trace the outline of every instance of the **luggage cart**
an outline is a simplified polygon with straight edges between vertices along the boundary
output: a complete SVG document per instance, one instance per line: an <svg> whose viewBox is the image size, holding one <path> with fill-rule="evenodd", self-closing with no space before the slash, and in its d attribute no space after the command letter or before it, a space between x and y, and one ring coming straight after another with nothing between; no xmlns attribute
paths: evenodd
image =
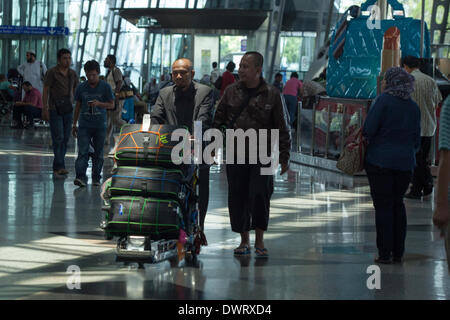
<svg viewBox="0 0 450 320"><path fill-rule="evenodd" d="M143 180L162 180L159 176L155 178L141 178L145 171L152 171L156 169L162 169L152 165L146 166L135 165L136 173L133 177L116 175L116 177L127 178L133 178L129 188L121 193L110 186L106 188L104 204L102 210L108 212L105 219L100 226L105 231L105 239L111 240L117 237L116 256L116 262L138 262L140 267L145 263L158 263L167 259L172 263L177 263L185 258L195 260L200 251L201 243L201 230L199 224L198 195L198 172L199 168L192 159L192 164L183 166L182 189L170 200L158 200L158 196L154 195L155 190L147 191L156 185L147 185ZM131 198L130 213L133 208L133 201L137 202L143 218L145 210L150 209L148 203L161 201L175 203L170 212L174 212L176 207L177 215L181 225L177 231L165 232L157 233L143 230L142 223L140 230L136 230L124 232L110 229L108 225L111 221L109 215L114 205L116 214L118 199L122 207L122 202L130 199L112 197L108 192L116 192L120 197L127 193ZM149 123L145 128L145 121L150 119L144 119L143 125L140 131L144 134L153 132ZM126 158L128 162L123 162L118 167L129 171L130 159ZM151 154L144 148L149 139L145 138L143 143L145 155ZM136 186L135 180L141 180L139 184L142 188ZM130 226L130 221L128 217L128 223L121 221L124 225ZM194 148L194 140L190 139L191 147Z"/></svg>
<svg viewBox="0 0 450 320"><path fill-rule="evenodd" d="M144 263L157 263L167 260L176 263L186 258L195 260L200 252L201 243L198 208L198 188L197 181L198 167L195 167L194 178L195 182L194 187L194 194L189 196L195 199L195 203L189 208L184 217L185 221L189 220L185 229L180 229L178 236L164 237L153 238L151 234L134 233L126 233L119 235L108 232L107 227L107 221L103 220L100 226L105 231L105 239L111 240L117 237L116 256L116 262L126 262L124 263L137 262L141 268ZM109 200L105 200L103 210L107 211L110 207Z"/></svg>

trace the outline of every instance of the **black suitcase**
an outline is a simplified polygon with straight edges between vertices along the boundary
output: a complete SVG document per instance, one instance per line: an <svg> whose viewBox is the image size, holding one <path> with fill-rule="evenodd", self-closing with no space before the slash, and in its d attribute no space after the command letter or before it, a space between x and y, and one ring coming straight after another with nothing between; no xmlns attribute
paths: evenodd
<svg viewBox="0 0 450 320"><path fill-rule="evenodd" d="M156 199L157 198L129 197L114 197L110 199L110 206L102 209L106 211L106 224L105 231L113 235L146 235L155 240L162 239L176 239L179 235L179 229L184 227L183 216L177 201Z"/></svg>
<svg viewBox="0 0 450 320"><path fill-rule="evenodd" d="M171 141L172 132L180 128L172 125L152 125L144 132L141 124L133 124L131 125L124 125L121 129L119 140L114 157L119 166L159 166L172 168L177 166L171 161L171 155L173 147L180 143L179 141ZM189 138L186 135L185 139Z"/></svg>
<svg viewBox="0 0 450 320"><path fill-rule="evenodd" d="M155 167L153 168L131 167L123 166L125 167L118 167L113 170L111 183L108 189L111 197L120 196L130 196L153 197L161 199L171 199L181 201L185 199L192 190L192 186L180 169L168 169Z"/></svg>

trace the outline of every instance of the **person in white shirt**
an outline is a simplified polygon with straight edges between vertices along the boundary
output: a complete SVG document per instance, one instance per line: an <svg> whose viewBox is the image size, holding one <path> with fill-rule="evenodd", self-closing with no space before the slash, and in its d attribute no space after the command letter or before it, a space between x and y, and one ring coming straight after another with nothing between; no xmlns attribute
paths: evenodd
<svg viewBox="0 0 450 320"><path fill-rule="evenodd" d="M121 128L127 122L122 119L122 111L125 99L119 99L119 92L122 87L123 83L123 78L122 73L119 68L116 67L116 57L110 54L105 58L104 63L104 67L108 69L105 79L106 81L111 87L116 96L115 101L115 108L107 111L107 128L105 141L105 145L109 145L111 138L113 132L114 126ZM116 135L115 139L118 137Z"/></svg>
<svg viewBox="0 0 450 320"><path fill-rule="evenodd" d="M19 72L23 77L24 82L27 81L31 83L33 87L37 89L42 95L43 91L44 82L43 84L45 75L47 71L47 68L43 62L36 60L36 54L33 50L26 51L26 56L27 62L24 63L17 68ZM23 96L25 94L23 91Z"/></svg>
<svg viewBox="0 0 450 320"><path fill-rule="evenodd" d="M412 186L409 193L404 197L412 199L419 199L432 193L433 187L433 179L428 162L428 157L430 152L432 141L436 128L436 109L438 105L442 100L442 96L434 79L423 73L419 69L420 63L420 59L412 56L406 56L401 60L402 67L415 78L414 91L410 96L419 106L421 114L421 145L419 150L416 155L416 167L414 171L412 182Z"/></svg>
<svg viewBox="0 0 450 320"><path fill-rule="evenodd" d="M211 84L215 85L213 84L216 82L220 75L220 70L216 67L218 66L217 62L213 62L212 65L213 69L211 73L210 80Z"/></svg>

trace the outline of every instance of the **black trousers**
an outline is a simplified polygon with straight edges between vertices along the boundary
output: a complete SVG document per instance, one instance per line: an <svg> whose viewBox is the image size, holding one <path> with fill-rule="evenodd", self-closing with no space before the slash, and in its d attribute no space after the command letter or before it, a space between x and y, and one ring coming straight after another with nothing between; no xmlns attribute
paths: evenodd
<svg viewBox="0 0 450 320"><path fill-rule="evenodd" d="M431 188L433 184L433 180L428 162L428 157L430 152L432 137L421 137L421 145L419 150L416 154L416 165L413 176L412 183L413 184L411 190L412 192L420 195L424 188Z"/></svg>
<svg viewBox="0 0 450 320"><path fill-rule="evenodd" d="M13 120L15 120L20 126L22 123L22 114L25 114L26 117L29 122L32 122L34 118L40 118L41 116L41 112L42 110L31 105L27 105L17 106L15 105L13 108Z"/></svg>
<svg viewBox="0 0 450 320"><path fill-rule="evenodd" d="M199 168L199 207L200 221L200 225L203 230L206 215L208 207L209 197L209 184L210 170L210 166L205 164L201 164Z"/></svg>
<svg viewBox="0 0 450 320"><path fill-rule="evenodd" d="M232 231L239 233L247 232L256 228L264 230L267 230L269 219L270 201L273 191L273 175L260 175L261 165L227 164L226 169L228 184L228 202L230 219Z"/></svg>
<svg viewBox="0 0 450 320"><path fill-rule="evenodd" d="M365 169L369 180L370 190L375 210L376 232L376 239L379 256L386 259L390 258L392 254L395 257L402 257L404 253L407 227L407 221L406 212L403 200L411 179L412 171L403 171L377 167L366 162Z"/></svg>

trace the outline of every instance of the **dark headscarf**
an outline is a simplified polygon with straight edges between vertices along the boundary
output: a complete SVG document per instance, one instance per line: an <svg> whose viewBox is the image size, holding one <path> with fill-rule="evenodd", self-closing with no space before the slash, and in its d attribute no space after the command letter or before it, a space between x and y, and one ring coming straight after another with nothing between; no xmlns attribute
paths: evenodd
<svg viewBox="0 0 450 320"><path fill-rule="evenodd" d="M384 92L386 93L406 100L409 99L411 94L414 90L414 82L415 80L413 76L403 69L399 67L392 67L386 71L384 79L386 83Z"/></svg>

